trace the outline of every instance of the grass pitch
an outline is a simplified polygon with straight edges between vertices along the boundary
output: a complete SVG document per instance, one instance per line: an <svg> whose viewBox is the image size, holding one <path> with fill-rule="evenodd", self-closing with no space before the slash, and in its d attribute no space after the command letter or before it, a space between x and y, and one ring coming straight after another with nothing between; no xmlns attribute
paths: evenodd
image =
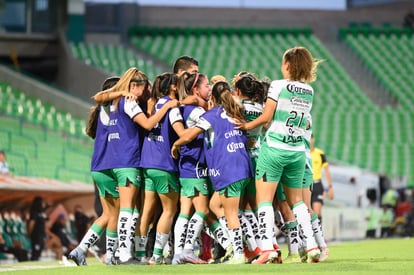
<svg viewBox="0 0 414 275"><path fill-rule="evenodd" d="M370 240L352 242L332 243L329 245L330 253L328 260L325 262L313 264L279 264L257 265L228 265L220 264L198 265L179 265L141 266L106 266L102 264L95 258L87 258L88 266L74 267L63 266L59 261L42 262L29 262L0 265L0 273L15 275L22 274L26 275L67 274L85 275L96 274L109 274L113 275L122 274L169 275L184 275L188 274L195 275L212 274L216 275L271 274L338 274L342 273L351 274L414 274L414 238L408 239L392 239ZM282 246L282 252L284 256L288 255L286 246Z"/></svg>

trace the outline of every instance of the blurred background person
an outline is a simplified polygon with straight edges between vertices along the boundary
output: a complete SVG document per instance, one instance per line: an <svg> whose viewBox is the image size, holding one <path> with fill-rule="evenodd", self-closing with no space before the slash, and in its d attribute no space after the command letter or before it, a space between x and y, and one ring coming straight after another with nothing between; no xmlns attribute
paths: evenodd
<svg viewBox="0 0 414 275"><path fill-rule="evenodd" d="M39 261L42 252L46 247L50 249L55 253L56 259L62 259L62 246L61 242L58 237L49 230L46 226L46 221L48 220L48 216L46 212L47 207L42 197L36 196L33 201L30 210L30 217L28 222L27 233L30 238L31 242L31 254L30 261Z"/></svg>
<svg viewBox="0 0 414 275"><path fill-rule="evenodd" d="M67 230L67 219L65 214L61 213L62 214L59 214L57 218L53 224L50 229L51 233L52 233L58 237L62 245L63 250L65 255L70 251L76 247L77 243L69 234Z"/></svg>
<svg viewBox="0 0 414 275"><path fill-rule="evenodd" d="M6 155L4 151L2 150L0 150L0 174L4 174L6 175L10 174L10 170L9 165L6 160Z"/></svg>

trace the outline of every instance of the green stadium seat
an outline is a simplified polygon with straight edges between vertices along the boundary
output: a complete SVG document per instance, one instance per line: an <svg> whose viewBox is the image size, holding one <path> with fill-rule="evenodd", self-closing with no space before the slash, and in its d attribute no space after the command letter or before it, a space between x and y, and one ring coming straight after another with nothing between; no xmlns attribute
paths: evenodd
<svg viewBox="0 0 414 275"><path fill-rule="evenodd" d="M393 30L379 31L364 23L358 23L358 28L342 33L344 42L361 58L367 68L371 70L399 101L400 107L384 108L375 105L318 38L310 32L302 30L272 30L248 28L243 30L224 28L219 30L210 28L165 29L155 28L145 28L136 35L131 34L130 41L131 45L150 56L171 66L176 57L186 53L199 59L202 72L209 76L222 73L230 81L234 74L244 69L254 72L261 78L266 76L272 79L281 78L280 67L280 57L287 48L298 45L305 45L316 57L327 61L318 68L318 80L312 84L315 90L313 111L314 123L314 132L322 144L333 151L326 150L328 154L334 154L343 160L382 172L396 173L407 169L383 163L395 161L395 155L389 154L388 150L394 150L393 144L408 144L414 140L413 127L401 127L400 120L408 125L412 124L414 95L409 84L414 73L414 66L408 61L414 58L412 49L413 39L411 35L400 34L392 35ZM135 64L151 77L163 72L147 62L142 63L138 60ZM120 72L130 65L128 54L114 54L119 59L128 59L108 67ZM103 66L113 63L112 57L96 65ZM368 147L356 147L351 143L359 143L363 139ZM101 55L106 51L100 46L95 55ZM391 149L381 147L384 143L391 144ZM89 45L83 44L84 50L87 54ZM343 106L344 111L337 110L339 106ZM400 114L400 110L405 110L407 114ZM88 53L87 58L94 62ZM126 51L121 47L120 51ZM395 66L396 61L399 65Z"/></svg>
<svg viewBox="0 0 414 275"><path fill-rule="evenodd" d="M2 149L6 149L9 163L13 170L13 175L28 176L37 176L49 178L54 178L54 165L62 165L62 156L56 153L56 149L66 147L66 139L71 130L69 122L74 121L76 126L75 138L79 144L75 146L83 149L80 159L71 158L66 164L73 169L77 169L79 175L72 174L71 178L65 178L65 180L74 180L85 181L85 174L89 174L89 164L92 148L92 143L85 143L85 135L83 131L85 126L85 120L74 118L70 115L59 111L53 106L49 104L44 104L38 99L28 97L23 93L14 89L7 85L0 83L2 100L7 97L7 100L2 101L0 112L0 124L2 125L0 133L2 144ZM59 129L58 133L54 132Z"/></svg>

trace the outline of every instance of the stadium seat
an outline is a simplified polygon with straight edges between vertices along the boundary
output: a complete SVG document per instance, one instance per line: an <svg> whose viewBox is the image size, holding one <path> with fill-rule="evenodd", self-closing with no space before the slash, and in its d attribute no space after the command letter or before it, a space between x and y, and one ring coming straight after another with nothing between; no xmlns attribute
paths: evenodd
<svg viewBox="0 0 414 275"><path fill-rule="evenodd" d="M365 22L359 22L356 26L340 32L344 43L359 56L369 70L373 71L380 81L397 99L401 107L383 108L375 105L318 38L308 30L290 29L271 30L250 28L242 29L223 28L217 29L194 28L180 29L170 28L164 29L149 27L137 32L130 32L130 44L146 54L171 66L176 57L185 54L197 57L203 72L208 76L222 74L229 80L240 70L250 70L261 78L266 77L272 79L281 78L280 67L280 57L286 49L298 45L304 45L309 48L315 57L327 60L318 68L318 80L312 84L315 90L313 113L315 134L323 147L328 148L327 152L339 160L346 160L350 163L373 169L378 172L385 172L391 175L407 169L383 163L395 162L395 155L388 152L394 150L397 143L406 144L413 141L413 130L397 126L400 120L411 126L414 96L410 83L414 70L412 64L413 52L410 46L414 39L402 32L393 33L395 29L378 30ZM153 66L146 67L148 62L141 63L138 59L137 63L150 78L162 72ZM77 52L84 53L83 57L94 62L87 49L91 45L79 44L83 49L75 51L74 56L80 56ZM125 60L110 68L121 70L132 63ZM95 55L109 54L100 46ZM362 140L368 145L365 147L352 145ZM389 143L392 149L380 147L383 143ZM107 62L111 64L109 60L94 65L105 66ZM400 113L402 109L409 110L407 114ZM124 54L117 59L128 59ZM400 66L394 66L397 61ZM125 52L125 48L119 47Z"/></svg>
<svg viewBox="0 0 414 275"><path fill-rule="evenodd" d="M86 138L84 133L85 123L83 119L74 118L69 115L59 111L53 106L49 104L44 104L40 99L29 97L22 91L15 89L5 82L0 82L0 123L1 127L0 131L1 149L6 150L7 159L14 175L19 176L34 176L50 178L54 178L54 165L58 165L62 164L62 156L56 153L56 148L67 147L67 141L72 133L73 138L74 147L82 148L83 151L78 158L73 157L66 162L68 166L78 170L78 175L73 174L69 177L58 179L67 181L75 179L82 181L86 180L85 173L89 174L89 162L92 149L91 142L85 142ZM69 127L69 123L60 128L60 132L54 132L59 128L55 120L61 116L71 123L74 122L76 127L75 130Z"/></svg>

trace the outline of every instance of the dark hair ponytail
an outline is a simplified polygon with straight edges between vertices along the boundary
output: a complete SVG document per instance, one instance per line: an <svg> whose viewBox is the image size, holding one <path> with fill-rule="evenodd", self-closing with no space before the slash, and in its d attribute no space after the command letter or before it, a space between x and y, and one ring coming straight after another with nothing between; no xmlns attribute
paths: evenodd
<svg viewBox="0 0 414 275"><path fill-rule="evenodd" d="M243 76L235 83L235 87L240 90L240 91L242 95L247 97L251 100L258 103L263 104L265 95L264 86L258 81L250 76Z"/></svg>
<svg viewBox="0 0 414 275"><path fill-rule="evenodd" d="M242 120L244 119L244 115L242 106L234 99L232 94L231 91L230 85L226 82L222 81L217 81L213 86L212 91L212 95L214 98L217 105L221 105L226 112L230 117L235 119Z"/></svg>

